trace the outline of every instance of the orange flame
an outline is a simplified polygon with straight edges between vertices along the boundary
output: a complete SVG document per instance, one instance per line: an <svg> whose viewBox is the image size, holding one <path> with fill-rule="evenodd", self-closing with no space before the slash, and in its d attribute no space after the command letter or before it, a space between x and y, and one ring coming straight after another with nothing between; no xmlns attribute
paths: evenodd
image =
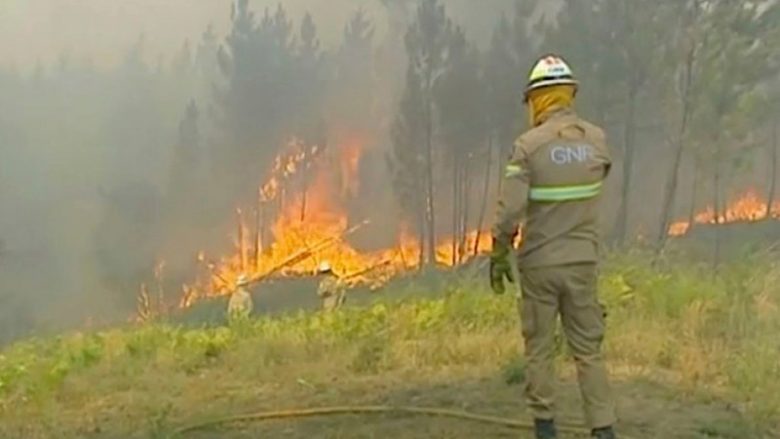
<svg viewBox="0 0 780 439"><path fill-rule="evenodd" d="M739 222L754 222L762 220L768 217L777 219L780 218L780 201L773 202L771 206L759 195L755 189L750 189L745 192L733 202L727 206L724 212L717 216L717 222L715 212L712 206L709 206L698 214L694 215L693 224L723 224ZM681 236L686 234L690 230L691 225L690 221L679 221L670 225L668 234L671 236Z"/></svg>
<svg viewBox="0 0 780 439"><path fill-rule="evenodd" d="M354 226L341 204L345 199L356 195L358 188L358 172L364 143L356 136L352 136L333 151L325 151L316 146L307 149L300 141L293 139L275 160L266 183L259 188L259 201L257 209L277 209L276 218L270 226L271 244L265 248L261 246L259 231L247 225L247 217L252 217L240 208L236 210L237 223L232 254L211 261L202 250L196 257L201 272L205 274L192 283L183 285L180 307L189 307L200 298L231 294L239 275L243 274L256 281L272 274L282 276L312 276L322 261L328 261L336 274L351 284L365 284L371 287L377 287L403 272L417 267L421 249L419 241L403 228L399 231L395 246L374 250L359 250L349 243L346 236ZM491 246L491 233L472 231L463 239L463 262L475 253L488 252ZM286 198L283 206L270 202L278 199L282 193L291 193L287 190L293 177L299 176L301 172L313 173L313 178L303 178L309 183L304 191L297 187L298 194ZM437 263L451 267L453 259L452 238L439 243L435 250ZM320 153L331 153L331 158L339 160L339 166L319 166L321 161L313 162ZM298 260L294 257L301 254L307 255Z"/></svg>
<svg viewBox="0 0 780 439"><path fill-rule="evenodd" d="M349 283L379 287L393 277L418 267L421 251L420 241L401 224L394 246L373 250L357 249L348 240L350 232L364 224L350 219L343 204L345 200L355 196L359 188L358 174L363 147L359 137L348 137L332 151L316 146L308 147L296 139L290 141L283 152L274 161L267 181L258 188L258 204L253 210L237 208L233 250L227 255L213 260L203 251L197 253L198 275L193 282L183 285L179 307L188 308L202 298L231 294L238 278L242 273L256 282L270 275L293 277L312 276L322 261L328 261L336 274ZM489 252L492 246L491 233L472 230L455 246L452 238L441 240L434 249L437 263L445 267L465 262L475 255ZM761 220L768 215L780 219L780 202L774 202L770 210L756 191L748 191L727 207L719 219L720 223ZM716 223L714 209L708 208L693 217L696 224ZM691 224L686 221L672 223L669 229L670 236L680 236L689 232ZM139 303L140 313L148 314L149 293L144 285ZM260 219L272 213L272 222L265 226L256 220L250 226L248 218ZM160 282L163 263L156 266L155 277ZM326 153L339 166L329 166L329 160L319 160Z"/></svg>
<svg viewBox="0 0 780 439"><path fill-rule="evenodd" d="M359 183L358 172L362 150L363 143L358 137L352 137L340 147L341 153L341 159L340 163L341 169L341 193L342 197L350 196L354 197L357 193L359 189Z"/></svg>

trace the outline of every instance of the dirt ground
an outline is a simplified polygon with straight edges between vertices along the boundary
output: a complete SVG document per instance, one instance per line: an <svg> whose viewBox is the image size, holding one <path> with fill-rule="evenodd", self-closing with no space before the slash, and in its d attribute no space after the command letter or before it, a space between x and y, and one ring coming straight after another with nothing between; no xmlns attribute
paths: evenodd
<svg viewBox="0 0 780 439"><path fill-rule="evenodd" d="M455 382L442 382L426 384L410 382L397 378L388 380L377 378L356 382L334 382L332 387L322 388L303 386L294 394L259 395L258 404L235 409L239 413L285 408L365 404L406 405L432 407L444 407L521 420L529 420L522 402L520 385L508 385L499 377L473 378ZM348 415L233 425L182 435L188 439L224 438L228 439L251 438L285 438L294 439L317 438L330 439L353 438L502 438L533 438L528 432L504 427L454 419L398 415ZM635 383L618 382L615 389L618 396L621 422L619 431L628 439L646 439L747 438L741 428L746 425L736 410L719 402L680 403L673 401L670 390L651 383ZM568 424L582 424L579 393L575 383L568 381L561 384L559 391L559 421ZM561 437L583 437L575 434Z"/></svg>
<svg viewBox="0 0 780 439"><path fill-rule="evenodd" d="M236 398L218 396L206 413L211 417L299 408L353 405L379 405L447 408L529 422L530 418L524 406L521 385L508 385L496 369L476 371L456 371L440 370L416 373L412 371L387 371L380 375L365 377L340 376L332 370L317 372L317 383L289 383L294 380L289 375L274 386L258 383L256 389L244 388L236 391ZM681 395L679 390L663 385L666 379L637 379L632 373L626 379L615 379L615 391L618 401L620 437L631 439L703 439L708 438L759 439L763 437L750 432L750 425L742 416L739 408L714 398L694 398ZM353 438L450 438L454 439L487 438L533 438L527 431L458 419L402 415L367 414L363 415L342 415L233 424L186 434L181 437L188 439L224 438L229 439L249 438L330 439ZM580 394L571 371L560 385L558 406L559 420L562 424L583 425ZM197 411L169 420L176 425L196 424L205 419ZM290 303L277 303L275 294L266 294L261 309L283 311ZM302 293L296 305L315 310L319 303ZM561 434L562 438L583 436ZM256 396L247 398L253 391Z"/></svg>

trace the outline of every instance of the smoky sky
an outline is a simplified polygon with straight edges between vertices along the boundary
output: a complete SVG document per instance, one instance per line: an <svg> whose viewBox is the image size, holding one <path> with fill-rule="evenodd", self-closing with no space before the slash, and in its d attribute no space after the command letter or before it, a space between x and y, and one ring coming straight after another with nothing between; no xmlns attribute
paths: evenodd
<svg viewBox="0 0 780 439"><path fill-rule="evenodd" d="M63 56L81 60L87 59L97 65L110 65L120 60L124 49L142 37L150 49L149 57L166 57L175 52L186 39L196 40L207 26L212 25L218 34L223 35L229 26L230 5L234 0L2 0L0 4L0 65L28 68L39 63L48 64L58 61ZM385 26L384 8L379 0L250 0L250 6L260 14L266 8L275 8L280 2L292 17L300 17L306 10L314 16L322 39L326 46L337 42L344 24L350 15L361 8L375 18L379 35L383 34ZM453 18L467 26L475 39L484 41L500 13L511 8L512 0L444 0ZM557 3L549 0L541 3Z"/></svg>
<svg viewBox="0 0 780 439"><path fill-rule="evenodd" d="M173 249L182 255L181 264L189 265L196 250L231 244L226 228L241 190L252 193L270 163L253 163L247 172L239 155L255 149L275 154L282 137L309 131L312 138L324 133L323 121L337 125L354 116L345 102L369 103L358 116L370 115L372 143L386 148L393 143L391 128L401 109L407 58L403 38L419 0L247 0L257 23L266 8L273 14L279 4L285 8L293 46L299 47L305 33L317 35L317 49L328 63L289 63L279 70L263 58L268 52L245 51L240 60L243 78L264 78L243 88L224 67L231 29L231 7L237 0L0 0L0 339L22 319L41 327L65 315L98 316L120 304L120 316L126 318L141 280L150 273L161 250ZM611 142L618 146L630 139L623 98L593 99L598 94L619 92L625 73L587 68L614 60L612 55L622 54L627 43L613 36L620 29L609 15L590 17L608 20L589 22L570 15L568 26L556 26L560 5L568 4L576 14L586 1L526 0L531 7L515 9L520 0L439 0L451 20L479 50L476 64L499 74L507 87L496 95L519 97L533 50L554 50L576 59L573 68L583 76L578 105L584 116L602 117ZM652 83L638 101L642 121L637 126L637 164L649 159L655 166L636 166L636 177L659 201L638 203L629 210L635 219L658 218L665 158L677 133L675 111L668 111L669 97L677 93L677 65L647 75ZM209 221L189 227L175 215L174 176L192 174L212 177L201 189L207 212L181 216ZM341 57L347 22L361 9L373 30L369 49ZM718 188L697 192L709 165L697 153L685 158L688 171L680 176L686 199L693 200L718 193ZM523 38L510 38L493 63L487 63L492 46L502 49L502 41L491 41L503 14L509 17L503 22L524 23ZM200 172L176 172L173 165L181 157L200 154ZM747 125L737 144L766 145L759 130ZM509 114L507 127L520 117L521 108L490 103L493 108ZM359 72L335 82L338 62L345 72L357 65ZM212 169L226 155L239 168ZM677 23L663 14L657 21L674 33ZM674 37L669 42L660 55L679 53ZM764 166L756 172L742 172L741 178L761 179ZM377 169L388 171L384 158L377 147ZM725 39L709 39L715 54ZM665 2L672 12L687 2ZM742 26L720 27L742 36ZM321 89L298 86L316 84L324 71ZM749 167L744 155L732 167ZM648 46L639 46L637 57L646 56ZM237 188L225 183L238 173ZM355 57L369 58L368 67L361 66ZM321 68L308 77L304 66ZM543 17L552 26L536 26ZM370 79L363 90L355 83ZM232 148L238 158L223 154ZM314 25L302 17L310 12ZM381 196L393 200L389 189ZM450 107L469 107L472 101ZM562 34L563 40L545 38Z"/></svg>
<svg viewBox="0 0 780 439"><path fill-rule="evenodd" d="M78 58L88 57L97 64L114 63L121 54L122 50L143 35L148 44L163 56L179 48L184 40L195 38L209 25L213 25L216 31L221 34L228 28L231 0L4 0L0 5L0 57L3 63L13 63L22 66L55 60L64 54ZM299 16L304 9L321 18L323 39L335 37L346 17L358 6L372 11L378 9L378 2L349 0L283 0L283 4L292 16ZM266 7L275 7L279 0L253 0L251 4L254 10L261 11Z"/></svg>
<svg viewBox="0 0 780 439"><path fill-rule="evenodd" d="M137 270L122 275L144 277L158 254L138 244L136 219L141 222L148 206L162 203L170 175L170 162L188 102L195 100L199 104L203 146L211 139L209 106L214 103L214 82L219 80L218 72L181 74L174 66L187 41L195 56L210 25L217 45L223 45L230 28L231 0L0 0L0 230L0 331L11 333L20 326L55 327L57 322L82 322L86 318L126 318L138 283L124 284L122 296L103 272ZM306 11L311 13L324 51L338 50L346 22L361 8L376 30L373 43L377 48L389 40L402 51L402 32L390 35L387 27L398 22L397 9L389 12L381 0L248 0L257 17L281 3L297 27ZM477 43L486 41L502 12L511 12L513 0L444 0L449 14ZM403 74L403 53L384 59L393 86L382 85L382 106L391 112ZM207 239L176 227L186 237L172 241L199 244ZM407 7L407 20L415 0L392 0ZM227 234L219 232L210 238L226 243ZM154 243L157 237L147 236L145 241ZM179 249L188 256L193 249ZM224 220L231 218L227 207Z"/></svg>

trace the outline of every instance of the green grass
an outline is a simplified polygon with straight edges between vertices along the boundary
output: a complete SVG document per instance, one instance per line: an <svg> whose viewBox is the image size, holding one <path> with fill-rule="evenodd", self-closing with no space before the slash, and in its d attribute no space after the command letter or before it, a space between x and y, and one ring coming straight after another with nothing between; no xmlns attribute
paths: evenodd
<svg viewBox="0 0 780 439"><path fill-rule="evenodd" d="M334 377L359 381L367 377L418 375L445 377L465 371L500 375L507 384L520 384L525 372L520 349L518 322L514 298L489 295L480 278L450 282L444 297L381 300L366 307L347 308L334 314L300 312L279 317L263 317L231 325L194 328L162 323L90 333L74 333L51 339L32 339L11 345L0 354L0 437L96 437L107 428L128 435L142 425L145 437L160 437L166 429L187 417L187 413L221 412L254 392L264 392L276 382L293 383L290 388L331 388ZM658 268L650 268L644 253L613 255L604 266L600 294L609 312L606 349L614 379L660 381L674 389L674 398L727 401L744 414L747 424L762 429L777 426L780 414L780 268L767 257L749 258L724 268L715 278L706 266L666 259ZM706 427L726 432L729 426Z"/></svg>

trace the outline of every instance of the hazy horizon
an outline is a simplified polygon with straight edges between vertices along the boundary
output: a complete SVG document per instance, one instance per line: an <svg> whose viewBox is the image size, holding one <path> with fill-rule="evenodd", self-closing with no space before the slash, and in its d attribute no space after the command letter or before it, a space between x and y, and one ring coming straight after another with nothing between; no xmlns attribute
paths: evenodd
<svg viewBox="0 0 780 439"><path fill-rule="evenodd" d="M4 0L0 5L0 65L28 70L40 62L45 65L55 63L64 55L75 61L89 60L100 67L113 65L123 57L126 48L143 38L148 49L147 61L153 61L160 56L167 58L181 48L185 41L198 41L206 28L211 24L218 35L223 36L229 28L231 0L192 1L188 0L143 0L121 1L89 0ZM347 19L360 5L373 16L383 13L379 1L337 0L314 2L303 0L285 0L281 2L295 21L307 11L315 17L321 37L326 45L336 42ZM265 8L275 9L280 0L250 0L250 6L259 16ZM383 17L375 16L375 21L381 25Z"/></svg>
<svg viewBox="0 0 780 439"><path fill-rule="evenodd" d="M354 81L321 83L314 90L285 85L306 83L301 77L278 76L265 98L258 96L245 108L229 110L253 114L266 109L263 102L275 91L290 98L268 105L288 105L287 113L254 132L255 115L248 127L224 126L217 123L231 85L225 82L216 56L220 49L230 50L231 6L237 0L7 0L0 2L0 92L4 96L0 110L0 199L4 207L0 220L0 299L11 316L23 321L6 324L13 328L49 327L89 316L110 319L114 311L123 317L158 258L166 261L171 282L179 269L191 270L191 257L199 249L224 248L226 230L231 227L231 206L264 177L283 136L295 135L326 106L330 132L346 120L360 119L345 102L375 102L364 113L372 112L369 129L375 144L385 144L404 76L403 30L413 10L387 6L380 0L248 0L257 22L267 8L273 13L281 2L292 25L291 34L299 41L303 15L311 13L326 63L308 74L332 74L336 62L359 70L361 79L368 68L377 72L376 82L356 85ZM198 229L187 226L190 217L162 218L184 209L171 207L170 193L178 175L172 169L182 151L177 145L195 143L195 154L240 149L236 134L246 135L267 155L248 172L231 162L235 169L217 176L213 167L193 173L209 180L207 205L211 223ZM486 44L502 12L510 11L515 0L493 0L477 9L472 0L445 0L448 15L476 45ZM343 44L345 26L361 8L374 31L369 54L361 53L346 61L335 53ZM199 143L181 138L189 101L198 103L200 117L193 122ZM274 70L266 70L258 51L251 60L253 71L273 75ZM233 187L232 175L246 175L246 183ZM212 25L216 39L203 43L203 35ZM383 170L384 156L376 152L375 166ZM190 41L189 59L180 57L186 41ZM394 206L391 191L383 192L386 204ZM400 28L391 34L385 30L391 24ZM59 69L60 60L75 68ZM43 76L35 75L38 66L43 66ZM250 92L264 89L259 83ZM132 50L142 40L140 51Z"/></svg>

